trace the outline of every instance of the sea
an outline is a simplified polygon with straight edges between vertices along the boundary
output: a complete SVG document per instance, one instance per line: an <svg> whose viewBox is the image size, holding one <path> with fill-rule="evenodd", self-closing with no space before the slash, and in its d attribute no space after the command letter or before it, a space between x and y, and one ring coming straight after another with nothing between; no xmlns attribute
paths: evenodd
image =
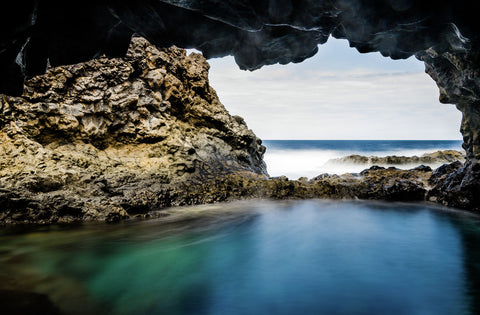
<svg viewBox="0 0 480 315"><path fill-rule="evenodd" d="M333 165L328 162L334 159L354 154L365 156L376 156L380 157L396 155L397 156L420 156L426 153L430 153L441 150L454 150L463 151L462 145L462 141L458 140L264 140L263 143L267 149L264 157L269 175L273 177L280 176L286 176L291 179L297 179L301 177L311 178L324 173L335 174L353 173L362 171L365 167L363 165L345 164L340 164ZM390 165L400 168L410 167L410 165ZM441 165L441 164L430 165L433 169Z"/></svg>

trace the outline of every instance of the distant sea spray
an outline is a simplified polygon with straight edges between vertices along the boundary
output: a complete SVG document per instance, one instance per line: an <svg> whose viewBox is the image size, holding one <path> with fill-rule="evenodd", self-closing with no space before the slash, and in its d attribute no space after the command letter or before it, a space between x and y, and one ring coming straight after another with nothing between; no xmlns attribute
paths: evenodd
<svg viewBox="0 0 480 315"><path fill-rule="evenodd" d="M268 148L264 157L270 176L280 176L284 175L291 179L297 179L300 177L306 177L311 178L323 173L336 174L341 174L349 172L359 172L366 168L364 165L349 164L336 164L328 163L329 161L354 154L365 156L376 156L381 157L394 155L399 156L420 156L426 153L430 153L441 150L455 150L462 151L462 141L458 140L264 140L263 144ZM393 165L399 168L408 168L410 165ZM431 165L435 167L438 165Z"/></svg>

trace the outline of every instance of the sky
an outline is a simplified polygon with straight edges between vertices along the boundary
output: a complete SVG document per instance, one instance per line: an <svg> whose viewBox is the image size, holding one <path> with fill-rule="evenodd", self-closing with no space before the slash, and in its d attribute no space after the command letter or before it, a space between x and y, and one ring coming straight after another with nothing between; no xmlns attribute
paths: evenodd
<svg viewBox="0 0 480 315"><path fill-rule="evenodd" d="M253 72L240 70L231 56L209 60L211 67L209 76L210 84L217 92L220 99L230 114L242 116L253 131L262 139L409 139L461 140L460 128L461 114L453 105L439 103L438 98L439 93L436 84L424 71L424 64L413 57L406 60L393 60L383 57L378 53L361 54L349 47L347 41L330 38L326 44L319 46L319 52L313 57L297 64L266 66Z"/></svg>

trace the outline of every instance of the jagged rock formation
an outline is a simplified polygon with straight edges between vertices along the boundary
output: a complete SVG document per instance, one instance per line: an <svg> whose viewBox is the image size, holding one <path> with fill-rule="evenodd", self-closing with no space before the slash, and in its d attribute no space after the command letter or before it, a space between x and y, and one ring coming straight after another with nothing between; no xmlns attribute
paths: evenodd
<svg viewBox="0 0 480 315"><path fill-rule="evenodd" d="M48 64L55 66L85 61L104 54L110 57L122 56L126 53L132 33L140 34L159 47L167 47L174 44L186 48L198 48L207 58L228 55L233 55L241 69L257 69L267 64L278 63L299 62L315 54L318 44L323 44L330 36L347 39L359 52L377 51L393 58L405 58L412 55L425 62L427 71L438 84L443 102L456 104L463 114L462 131L468 161L449 177L440 198L451 204L469 209L480 209L480 112L479 107L480 25L477 17L480 7L480 2L467 0L374 0L331 0L327 1L307 0L296 1L288 0L230 1L208 0L203 1L185 0L147 0L131 1L89 0L73 2L46 0L24 0L20 1L5 1L0 4L0 11L4 13L0 23L0 92L15 95L21 94L25 77L44 73Z"/></svg>
<svg viewBox="0 0 480 315"><path fill-rule="evenodd" d="M442 184L437 184L438 199L450 205L467 209L480 209L480 93L480 52L477 40L466 40L470 47L463 49L444 51L432 48L417 54L417 58L425 62L427 73L436 81L440 91L440 101L444 103L454 103L462 113L461 130L464 142L463 147L466 152L466 162L463 166L459 167L447 176Z"/></svg>
<svg viewBox="0 0 480 315"><path fill-rule="evenodd" d="M430 153L426 153L421 156L384 156L386 157L371 156L351 155L335 159L329 160L326 165L345 164L350 164L361 165L364 167L368 168L375 165L386 167L392 166L427 165L435 168L444 164L447 164L459 161L463 163L465 160L465 154L461 152L453 150L446 150L442 151L438 151Z"/></svg>
<svg viewBox="0 0 480 315"><path fill-rule="evenodd" d="M92 219L113 220L175 204L187 202L188 189L182 187L214 179L223 174L244 173L265 178L266 170L262 157L265 150L260 141L247 126L241 117L229 115L208 83L208 62L199 54L186 55L185 50L175 48L157 50L144 39L138 37L133 40L126 58L100 59L81 64L50 69L47 74L27 80L24 94L20 97L0 96L0 222L49 222Z"/></svg>

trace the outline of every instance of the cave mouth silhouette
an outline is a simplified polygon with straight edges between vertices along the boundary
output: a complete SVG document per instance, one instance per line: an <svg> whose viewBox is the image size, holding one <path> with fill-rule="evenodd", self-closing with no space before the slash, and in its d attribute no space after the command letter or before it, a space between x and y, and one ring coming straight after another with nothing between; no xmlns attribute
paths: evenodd
<svg viewBox="0 0 480 315"><path fill-rule="evenodd" d="M349 40L350 45L362 53L377 51L394 59L403 59L433 47L438 51L462 50L467 42L476 38L479 30L476 14L480 5L468 0L449 1L379 0L332 0L328 1L304 0L300 1L282 0L247 1L241 0L222 1L214 0L199 1L157 0L142 0L133 2L128 0L88 0L73 3L53 0L25 0L21 1L5 1L0 4L0 11L6 13L0 23L0 92L12 95L22 94L24 77L44 73L48 64L55 66L86 61L104 54L111 58L125 55L131 36L135 33L148 39L152 44L162 47L173 45L186 48L198 48L208 58L233 55L240 68L254 70L266 65L278 63L300 62L314 55L319 44L324 44L330 36Z"/></svg>

